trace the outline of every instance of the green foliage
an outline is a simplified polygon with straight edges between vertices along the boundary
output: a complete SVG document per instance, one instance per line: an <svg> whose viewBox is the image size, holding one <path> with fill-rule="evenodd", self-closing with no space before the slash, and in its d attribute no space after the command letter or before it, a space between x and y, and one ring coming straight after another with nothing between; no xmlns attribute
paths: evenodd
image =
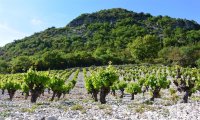
<svg viewBox="0 0 200 120"><path fill-rule="evenodd" d="M110 65L106 67L90 67L88 73L85 68L83 69L85 78L85 86L89 93L91 93L93 98L95 98L95 101L98 101L97 96L100 92L100 103L106 103L105 98L110 92L111 89L114 96L115 94L115 90L119 89L124 92L124 87L126 92L131 94L131 100L134 100L134 95L143 92L143 94L146 90L150 90L152 96L151 103L155 98L159 98L161 89L169 88L169 90L171 97L165 99L169 100L170 99L176 103L179 99L179 95L176 95L177 90L181 92L185 92L183 98L184 102L188 102L188 98L195 92L200 90L200 70L197 68L184 68L180 66L173 66L169 67L161 65L152 65L144 64L139 66L135 65L121 66L114 67ZM11 100L17 90L21 89L24 94L25 92L26 100L31 91L31 102L36 102L36 98L40 96L44 91L44 89L49 88L54 92L52 98L57 97L59 98L63 95L67 94L75 85L80 70L78 68L75 72L75 69L42 71L38 72L31 69L26 73L18 74L0 74L0 87L3 95L4 89L9 95ZM169 75L172 78L173 82L172 84L176 85L178 89L170 88L170 81L166 79ZM119 76L123 77L127 77L127 81L119 80ZM68 78L74 71L74 76L70 81ZM90 73L88 76L85 74Z"/></svg>
<svg viewBox="0 0 200 120"><path fill-rule="evenodd" d="M4 88L8 90L19 90L21 88L20 83L14 80L7 80L9 81L5 81L3 87Z"/></svg>
<svg viewBox="0 0 200 120"><path fill-rule="evenodd" d="M2 60L0 60L0 73L7 73L9 70L9 65L6 61Z"/></svg>
<svg viewBox="0 0 200 120"><path fill-rule="evenodd" d="M88 92L92 94L96 102L97 100L98 102L97 95L100 90L100 100L102 104L105 104L106 103L105 99L106 95L110 92L110 89L113 85L114 84L119 80L119 75L118 77L116 68L111 65L110 65L104 69L102 68L100 68L96 71L92 71L91 75L88 77L86 77L85 82L85 86Z"/></svg>
<svg viewBox="0 0 200 120"><path fill-rule="evenodd" d="M200 30L196 31L198 30L192 30L187 32L187 37L186 35L187 39L187 42L190 43L196 43L200 41Z"/></svg>
<svg viewBox="0 0 200 120"><path fill-rule="evenodd" d="M57 70L41 71L37 71L32 69L34 68L30 68L27 72L28 73L9 74L0 74L0 89L2 90L2 94L6 93L7 91L10 97L10 99L11 101L14 96L14 95L17 90L21 90L23 95L24 93L25 95L25 99L27 99L29 95L30 92L31 94L31 102L35 103L36 102L38 97L45 92L45 89L48 89L48 94L50 94L50 90L54 91L53 92L53 94L52 98L57 97L58 97L58 100L63 94L63 97L75 86L79 72L81 70L77 69L76 71L73 79L68 81L69 76L74 72L74 69L66 70Z"/></svg>
<svg viewBox="0 0 200 120"><path fill-rule="evenodd" d="M56 97L60 98L62 94L66 94L67 93L73 88L73 84L70 83L66 84L65 85L65 80L59 78L55 76L51 78L49 84L48 82L48 87L53 91L53 95L51 101L53 101L55 96L58 96Z"/></svg>
<svg viewBox="0 0 200 120"><path fill-rule="evenodd" d="M0 89L4 88L3 87L3 84L1 80L0 82Z"/></svg>
<svg viewBox="0 0 200 120"><path fill-rule="evenodd" d="M27 74L25 74L24 79L25 84L29 87L30 90L36 90L37 87L41 87L42 89L40 90L44 90L47 86L48 81L49 83L49 77L47 75L43 74L36 73L38 72L31 69L33 68L30 68L27 72Z"/></svg>
<svg viewBox="0 0 200 120"><path fill-rule="evenodd" d="M144 77L142 77L138 80L138 84L141 86L143 86L145 84L146 80Z"/></svg>
<svg viewBox="0 0 200 120"><path fill-rule="evenodd" d="M196 90L200 91L200 80L198 80L195 85L195 89L193 89L193 90L197 91Z"/></svg>
<svg viewBox="0 0 200 120"><path fill-rule="evenodd" d="M117 87L119 90L124 89L128 86L127 85L126 81L122 80L118 82Z"/></svg>
<svg viewBox="0 0 200 120"><path fill-rule="evenodd" d="M12 71L13 73L20 72L26 72L33 64L32 60L27 56L21 56L19 57L18 57L14 59L13 58L11 62L12 66Z"/></svg>
<svg viewBox="0 0 200 120"><path fill-rule="evenodd" d="M48 82L48 87L53 91L59 92L62 91L63 87L63 86L65 83L66 82L62 79L57 78L59 77L52 77L50 80L49 84Z"/></svg>
<svg viewBox="0 0 200 120"><path fill-rule="evenodd" d="M46 68L55 69L55 68L59 69L59 66L63 64L61 63L64 63L64 58L60 55L62 55L60 51L54 51L56 50L52 51L49 51L45 53L44 53L42 58L44 58L42 60Z"/></svg>
<svg viewBox="0 0 200 120"><path fill-rule="evenodd" d="M93 82L95 78L94 78L92 74L90 77L85 78L85 87L88 92L91 93L93 89L95 89L93 85Z"/></svg>
<svg viewBox="0 0 200 120"><path fill-rule="evenodd" d="M13 79L8 77L8 79L7 80L3 82L2 87L2 88L7 90L10 97L10 100L12 100L14 96L15 92L21 88L20 83L18 81L14 80Z"/></svg>
<svg viewBox="0 0 200 120"><path fill-rule="evenodd" d="M198 67L199 69L200 67L200 60L199 58L196 62L196 64Z"/></svg>
<svg viewBox="0 0 200 120"><path fill-rule="evenodd" d="M118 80L118 75L116 74L116 70L113 66L109 65L105 70L101 69L99 70L96 76L96 79L94 79L94 83L93 83L95 88L108 87L112 86L113 83Z"/></svg>
<svg viewBox="0 0 200 120"><path fill-rule="evenodd" d="M75 106L74 104L71 108L71 110L83 110L85 108L81 105L77 104Z"/></svg>
<svg viewBox="0 0 200 120"><path fill-rule="evenodd" d="M153 75L148 76L147 81L146 79L145 85L150 87L152 90L152 91L158 88L163 88L164 89L168 88L170 84L170 80L167 80L167 76L165 75L159 74L157 77L156 74L151 74Z"/></svg>
<svg viewBox="0 0 200 120"><path fill-rule="evenodd" d="M170 80L167 80L167 78L166 74L161 74L159 70L158 73L159 74L151 73L151 75L147 76L147 79L145 83L146 86L150 87L150 89L152 96L151 100L154 101L154 98L159 98L160 96L160 90L163 89L169 88L170 83L171 84Z"/></svg>
<svg viewBox="0 0 200 120"><path fill-rule="evenodd" d="M184 96L183 97L183 101L181 102L187 103L188 101L188 97L189 97L198 90L199 90L199 70L194 68L192 69L187 68L183 68L179 66L176 67L177 71L176 74L177 72L176 78L174 78L173 83L177 86L177 90L180 92L185 92Z"/></svg>
<svg viewBox="0 0 200 120"><path fill-rule="evenodd" d="M26 93L30 92L29 91L29 88L27 84L23 83L21 86L21 90Z"/></svg>
<svg viewBox="0 0 200 120"><path fill-rule="evenodd" d="M87 77L87 72L86 68L83 68L83 72L85 80Z"/></svg>
<svg viewBox="0 0 200 120"><path fill-rule="evenodd" d="M116 83L115 81L111 87L110 86L111 90L118 90L119 86L118 88L118 80Z"/></svg>
<svg viewBox="0 0 200 120"><path fill-rule="evenodd" d="M173 49L169 52L168 50L160 57L159 62L171 64L171 60L174 63L178 62L182 63L186 60L186 66L190 65L194 66L196 61L199 57L199 48L194 50L191 54L187 54L185 59L172 59L175 54L178 53L177 58L186 56L182 50L179 51L179 47L189 46L187 47L198 47L200 42L199 39L200 30L200 25L196 22L183 19L177 19L166 16L158 16L156 17L149 14L137 13L123 9L116 9L102 10L98 12L90 14L83 14L72 21L66 26L62 28L58 28L52 27L23 39L15 41L1 48L0 49L0 73L20 72L24 72L28 70L30 66L34 66L37 70L60 69L64 69L70 67L100 65L105 65L108 61L112 61L115 64L122 64L140 62L148 62L150 58L152 61L158 59L157 53L162 49L170 47L178 47L178 49ZM173 51L174 51L172 55L167 55Z"/></svg>
<svg viewBox="0 0 200 120"><path fill-rule="evenodd" d="M176 92L177 91L173 88L170 88L169 90L171 95L174 95Z"/></svg>
<svg viewBox="0 0 200 120"><path fill-rule="evenodd" d="M156 58L157 56L157 54L160 49L161 48L159 39L155 36L149 35L147 35L143 37L138 37L132 42L134 43L129 44L129 48L133 57L138 60L140 61L142 60Z"/></svg>
<svg viewBox="0 0 200 120"><path fill-rule="evenodd" d="M141 87L138 83L134 82L130 82L127 86L128 87L124 90L128 93L132 93L130 94L135 93L133 94L141 93L142 92Z"/></svg>
<svg viewBox="0 0 200 120"><path fill-rule="evenodd" d="M47 87L49 80L49 78L47 74L45 76L45 72L44 74L40 73L40 74L36 71L32 70L32 68L30 68L24 76L24 82L28 87L29 91L30 89L31 95L31 102L35 103L37 100L37 99L40 95Z"/></svg>
<svg viewBox="0 0 200 120"><path fill-rule="evenodd" d="M71 83L67 83L69 84L65 84L63 85L61 90L63 94L69 93L69 91L73 88L73 84Z"/></svg>
<svg viewBox="0 0 200 120"><path fill-rule="evenodd" d="M75 72L74 76L72 80L69 82L73 82L72 83L74 87L77 81L77 78L80 71L80 69L77 69Z"/></svg>

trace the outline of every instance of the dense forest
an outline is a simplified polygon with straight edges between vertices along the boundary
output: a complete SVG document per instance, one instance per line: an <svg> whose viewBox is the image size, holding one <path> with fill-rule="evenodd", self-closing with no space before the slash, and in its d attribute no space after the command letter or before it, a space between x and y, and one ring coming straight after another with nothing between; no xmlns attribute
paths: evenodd
<svg viewBox="0 0 200 120"><path fill-rule="evenodd" d="M89 14L83 14L73 20L67 25L65 27L59 28L52 27L40 32L8 44L0 48L0 73L14 73L27 71L32 66L38 70L57 69L63 69L71 67L76 67L96 65L103 65L108 64L108 61L112 61L113 64L130 64L141 63L162 64L169 65L176 64L184 66L200 67L200 26L197 22L189 20L176 18L172 18L168 16L153 16L147 13L137 13L119 8L104 10Z"/></svg>

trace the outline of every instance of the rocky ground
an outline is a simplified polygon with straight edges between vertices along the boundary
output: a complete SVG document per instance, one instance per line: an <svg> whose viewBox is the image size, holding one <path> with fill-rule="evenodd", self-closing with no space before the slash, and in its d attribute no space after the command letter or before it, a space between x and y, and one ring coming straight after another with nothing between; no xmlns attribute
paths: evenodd
<svg viewBox="0 0 200 120"><path fill-rule="evenodd" d="M103 105L102 106L99 102L95 102L92 100L90 95L88 95L84 87L83 72L79 72L78 81L74 89L67 95L63 99L52 102L48 101L51 96L46 93L38 99L37 104L30 104L30 97L28 100L24 100L24 97L19 92L15 95L16 97L11 101L8 100L8 95L0 95L0 120L52 120L98 120L134 120L139 119L144 120L148 119L149 120L200 120L200 100L199 93L197 93L191 97L189 103L185 104L179 102L181 94L178 94L178 96L171 96L167 90L161 91L161 96L164 96L160 99L156 99L153 103L146 100L150 99L149 93L145 93L145 95L140 94L135 96L135 100L131 101L130 99L130 95L126 94L124 98L122 99L117 96L117 97L110 95L107 96L107 104Z"/></svg>

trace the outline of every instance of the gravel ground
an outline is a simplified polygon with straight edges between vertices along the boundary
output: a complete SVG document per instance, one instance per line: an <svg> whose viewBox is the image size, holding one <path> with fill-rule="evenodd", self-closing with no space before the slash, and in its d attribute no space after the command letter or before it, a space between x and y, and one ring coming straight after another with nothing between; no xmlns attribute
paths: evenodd
<svg viewBox="0 0 200 120"><path fill-rule="evenodd" d="M161 96L164 96L160 99L156 99L153 103L148 101L149 97L150 99L149 93L145 93L145 95L140 94L135 96L135 100L132 101L130 100L131 96L125 93L125 97L122 99L119 98L119 91L117 97L110 95L107 96L107 104L103 105L102 106L99 102L95 102L92 100L90 95L88 95L84 87L83 73L81 71L78 76L78 81L74 89L67 95L63 99L52 102L47 101L51 96L46 93L38 99L36 104L30 104L30 97L28 100L24 100L24 98L19 91L17 92L13 101L8 101L8 95L0 95L0 120L61 120L137 120L135 119L147 120L200 120L200 100L199 93L197 93L190 99L189 103L185 104L181 103L175 99L176 97L171 96L167 90L161 91ZM178 93L178 96L181 96L183 94Z"/></svg>

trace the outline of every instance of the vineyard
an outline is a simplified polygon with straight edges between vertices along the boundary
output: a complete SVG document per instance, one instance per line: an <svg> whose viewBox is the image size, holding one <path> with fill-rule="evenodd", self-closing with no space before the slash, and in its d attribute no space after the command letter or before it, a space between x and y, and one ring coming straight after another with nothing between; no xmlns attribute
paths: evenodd
<svg viewBox="0 0 200 120"><path fill-rule="evenodd" d="M133 113L133 116L139 119L137 115L143 115L145 112L161 110L162 115L158 115L160 119L164 119L169 118L171 112L166 108L161 109L160 106L164 106L169 107L194 104L195 103L199 105L200 96L199 92L200 88L200 69L194 68L185 68L178 66L147 65L133 65L115 66L111 65L99 67L77 68L62 70L58 70L38 71L31 68L25 73L9 74L0 74L0 107L0 116L7 117L17 114L27 113L29 116L37 112L36 105L38 108L47 107L53 107L55 109L61 110L63 114L60 114L56 116L65 116L64 114L69 115L68 111L80 111L76 114L88 114L91 118L92 115L90 110L96 111L98 115L99 112L105 110L102 114L106 114L112 118L114 114L113 106L117 106L118 110L123 109L119 107L126 106L131 115L123 115L118 119L125 119L124 116L130 117ZM20 107L24 103L29 108L20 108L23 110L16 112L12 112L13 106ZM71 115L71 116L61 118L76 118L81 120L80 115L76 116ZM45 112L44 118L50 115ZM94 109L96 105L99 109ZM157 119L155 115L152 119ZM38 116L33 119L39 119ZM123 110L122 113L127 110ZM19 106L16 103L20 104ZM110 118L108 117L104 119Z"/></svg>

